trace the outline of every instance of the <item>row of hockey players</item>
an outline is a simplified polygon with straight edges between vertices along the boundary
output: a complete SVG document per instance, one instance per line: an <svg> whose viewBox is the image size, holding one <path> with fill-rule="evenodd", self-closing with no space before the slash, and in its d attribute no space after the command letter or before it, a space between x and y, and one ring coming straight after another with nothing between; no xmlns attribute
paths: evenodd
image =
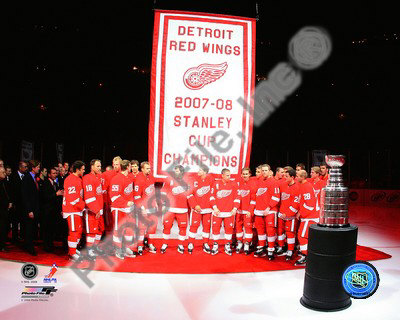
<svg viewBox="0 0 400 320"><path fill-rule="evenodd" d="M256 168L256 177L251 177L250 168L242 168L240 178L233 180L228 169L222 169L220 180L208 174L207 166L201 166L197 177L192 180L185 178L183 166L176 166L172 175L164 181L161 191L161 199L157 199L155 191L155 180L151 173L151 168L148 162L141 162L141 173L137 161L122 160L117 156L113 161L113 170L101 173L101 160L92 160L90 173L85 175L85 164L77 160L73 165L73 173L65 181L65 193L63 201L63 217L68 220L69 229L68 244L70 257L75 260L80 258L76 250L84 227L89 257L94 258L100 250L91 248L99 243L105 228L104 219L111 230L116 256L121 259L143 254L144 240L147 234L149 250L152 254L158 252L153 242L159 218L163 220L163 234L164 242L160 250L161 254L166 251L173 223L176 219L179 229L179 239L178 252L183 253L188 228L189 243L187 247L188 252L192 253L199 226L202 225L203 251L214 255L219 251L218 244L222 223L224 227L225 239L224 251L228 256L232 254L231 240L235 228L237 244L235 252L250 254L250 245L253 238L253 226L257 229L258 242L254 256L259 257L267 256L270 261L277 255L286 255L287 261L292 258L297 237L300 247L300 258L296 265L305 265L307 250L308 229L311 224L318 222L318 207L320 191L326 183L328 178L326 165L312 168L309 180L302 164L297 165L296 171L290 167L277 168L275 177L269 165L265 164ZM210 235L214 245L209 245Z"/></svg>

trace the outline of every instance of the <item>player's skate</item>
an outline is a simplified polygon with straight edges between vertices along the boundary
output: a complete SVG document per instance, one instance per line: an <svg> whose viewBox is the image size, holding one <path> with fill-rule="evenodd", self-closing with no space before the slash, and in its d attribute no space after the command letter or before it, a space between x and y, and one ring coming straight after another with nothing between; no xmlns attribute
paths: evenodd
<svg viewBox="0 0 400 320"><path fill-rule="evenodd" d="M293 255L293 251L290 251L290 250L286 252L286 255L285 260L288 261L292 260Z"/></svg>
<svg viewBox="0 0 400 320"><path fill-rule="evenodd" d="M268 248L268 252L267 257L269 261L271 261L275 259L274 248Z"/></svg>
<svg viewBox="0 0 400 320"><path fill-rule="evenodd" d="M191 254L192 254L194 247L193 243L189 243L188 246L188 253Z"/></svg>
<svg viewBox="0 0 400 320"><path fill-rule="evenodd" d="M224 252L228 255L232 255L232 251L230 243L226 243L224 248Z"/></svg>
<svg viewBox="0 0 400 320"><path fill-rule="evenodd" d="M240 241L238 241L236 247L236 252L238 255L241 251L243 247L243 243Z"/></svg>
<svg viewBox="0 0 400 320"><path fill-rule="evenodd" d="M76 253L72 255L68 255L69 260L76 262L81 260L81 256Z"/></svg>
<svg viewBox="0 0 400 320"><path fill-rule="evenodd" d="M118 248L117 250L116 248L115 255L116 257L122 260L124 260L125 256L122 250L122 248Z"/></svg>
<svg viewBox="0 0 400 320"><path fill-rule="evenodd" d="M177 248L177 251L181 254L185 253L184 252L184 246L181 244L179 244Z"/></svg>
<svg viewBox="0 0 400 320"><path fill-rule="evenodd" d="M125 257L131 258L135 258L136 256L136 255L130 248L126 248L125 251Z"/></svg>
<svg viewBox="0 0 400 320"><path fill-rule="evenodd" d="M149 252L152 253L156 253L157 251L156 247L152 244L149 244L148 248L149 246Z"/></svg>
<svg viewBox="0 0 400 320"><path fill-rule="evenodd" d="M260 246L257 246L257 248L255 252L254 253L254 257L265 257L266 255L264 247Z"/></svg>
<svg viewBox="0 0 400 320"><path fill-rule="evenodd" d="M95 250L96 249L90 248L88 251L88 255L87 255L89 260L95 260L97 256L97 254Z"/></svg>
<svg viewBox="0 0 400 320"><path fill-rule="evenodd" d="M217 242L214 242L213 247L211 251L211 255L215 255L217 254L219 249L218 244Z"/></svg>
<svg viewBox="0 0 400 320"><path fill-rule="evenodd" d="M295 262L294 266L305 266L306 264L306 255L301 254L299 259Z"/></svg>
<svg viewBox="0 0 400 320"><path fill-rule="evenodd" d="M245 255L249 255L250 253L250 245L247 241L244 245L244 251Z"/></svg>
<svg viewBox="0 0 400 320"><path fill-rule="evenodd" d="M280 247L276 247L275 252L276 255L278 256L282 256L286 254L285 250L283 249L285 248Z"/></svg>
<svg viewBox="0 0 400 320"><path fill-rule="evenodd" d="M140 256L144 255L143 254L143 246L138 246L138 247L137 251Z"/></svg>
<svg viewBox="0 0 400 320"><path fill-rule="evenodd" d="M208 254L212 253L211 252L211 249L208 243L204 243L203 246L203 251Z"/></svg>
<svg viewBox="0 0 400 320"><path fill-rule="evenodd" d="M165 253L168 246L168 245L164 243L161 248L160 251L163 255Z"/></svg>

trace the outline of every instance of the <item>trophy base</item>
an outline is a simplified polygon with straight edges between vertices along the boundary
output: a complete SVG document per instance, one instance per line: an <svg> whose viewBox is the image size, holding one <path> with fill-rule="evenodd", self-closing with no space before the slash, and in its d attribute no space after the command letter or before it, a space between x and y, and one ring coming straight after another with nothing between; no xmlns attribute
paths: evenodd
<svg viewBox="0 0 400 320"><path fill-rule="evenodd" d="M350 225L346 227L336 228L327 227L314 224L309 228L309 237L307 261L305 272L303 295L300 301L302 305L310 309L318 311L339 311L348 308L351 304L350 296L345 291L342 285L342 279L343 273L348 266L355 262L357 241L357 235L358 229L355 225Z"/></svg>
<svg viewBox="0 0 400 320"><path fill-rule="evenodd" d="M300 298L300 303L305 307L311 310L323 312L332 312L341 311L346 309L350 307L352 303L353 302L349 299L350 300L345 302L348 303L342 307L338 307L337 303L336 302L334 306L327 307L326 303L323 304L321 308L316 307L315 305L316 305L315 301L311 301L308 299L304 297Z"/></svg>

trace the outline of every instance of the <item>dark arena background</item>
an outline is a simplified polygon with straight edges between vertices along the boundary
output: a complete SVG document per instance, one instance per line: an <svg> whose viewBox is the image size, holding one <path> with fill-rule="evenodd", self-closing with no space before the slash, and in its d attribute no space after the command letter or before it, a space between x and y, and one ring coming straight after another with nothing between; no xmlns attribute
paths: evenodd
<svg viewBox="0 0 400 320"><path fill-rule="evenodd" d="M111 165L115 156L140 162L148 160L151 74L155 10L174 10L256 18L255 85L267 79L270 71L280 62L289 61L288 42L304 26L319 26L329 34L333 49L326 61L316 69L302 72L301 85L260 125L253 128L250 163L253 174L258 165L268 163L272 169L304 163L306 172L324 159L321 154L345 155L346 161L342 169L344 183L349 189L349 222L358 226L357 260L371 261L380 274L380 285L375 294L366 299L353 299L352 307L339 313L323 314L302 307L299 300L303 293L304 268L297 268L280 257L273 261L243 255L224 256L222 245L216 258L201 251L202 242L198 239L192 256L175 252L178 242L175 238L165 255L148 253L116 266L97 259L96 266L80 266L81 270L90 270L91 285L79 275L61 250L50 253L42 251L40 235L36 241L38 256L28 255L21 244L11 243L11 231L7 240L7 252L0 252L0 319L43 319L85 317L93 318L194 319L306 319L333 316L343 319L358 317L371 320L378 313L385 319L399 319L395 305L400 299L399 281L400 267L400 177L399 120L400 28L397 9L388 2L307 3L252 0L246 1L191 1L141 0L126 2L101 2L87 1L55 3L32 2L13 4L6 12L7 41L3 45L7 60L3 66L6 83L0 110L0 159L16 173L26 142L33 146L30 155L48 169L61 162L85 161L87 174L92 159L101 159L103 167ZM20 297L27 286L55 286L52 296L34 303ZM37 284L20 275L24 263L34 263L38 268ZM56 282L42 283L52 264L57 264ZM9 217L2 216L0 223L2 230L10 229ZM157 251L163 240L157 239ZM61 145L62 155L56 150Z"/></svg>

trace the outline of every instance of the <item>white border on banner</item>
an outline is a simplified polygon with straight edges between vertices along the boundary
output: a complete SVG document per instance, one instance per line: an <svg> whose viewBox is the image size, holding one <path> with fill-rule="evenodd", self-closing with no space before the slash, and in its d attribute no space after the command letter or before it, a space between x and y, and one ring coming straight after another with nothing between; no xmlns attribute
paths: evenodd
<svg viewBox="0 0 400 320"><path fill-rule="evenodd" d="M164 17L168 16L202 18L209 18L211 15L203 15L183 14L160 12L159 17L157 53L156 66L155 97L154 112L153 155L153 167L154 177L159 178L166 178L167 176L158 174L158 152L159 148L158 141L160 122L160 95L161 73L161 67L162 59L157 57L162 57L162 50L164 27ZM252 88L252 74L253 70L252 65L256 61L253 61L252 49L253 49L252 43L253 39L252 28L252 21L216 16L211 16L215 19L227 21L232 21L245 23L247 25L248 43L248 57L247 61L248 85L248 91L246 109L247 107L246 113L245 134L240 135L241 132L237 133L244 141L243 147L242 164L245 165L247 158L250 130L250 124Z"/></svg>

